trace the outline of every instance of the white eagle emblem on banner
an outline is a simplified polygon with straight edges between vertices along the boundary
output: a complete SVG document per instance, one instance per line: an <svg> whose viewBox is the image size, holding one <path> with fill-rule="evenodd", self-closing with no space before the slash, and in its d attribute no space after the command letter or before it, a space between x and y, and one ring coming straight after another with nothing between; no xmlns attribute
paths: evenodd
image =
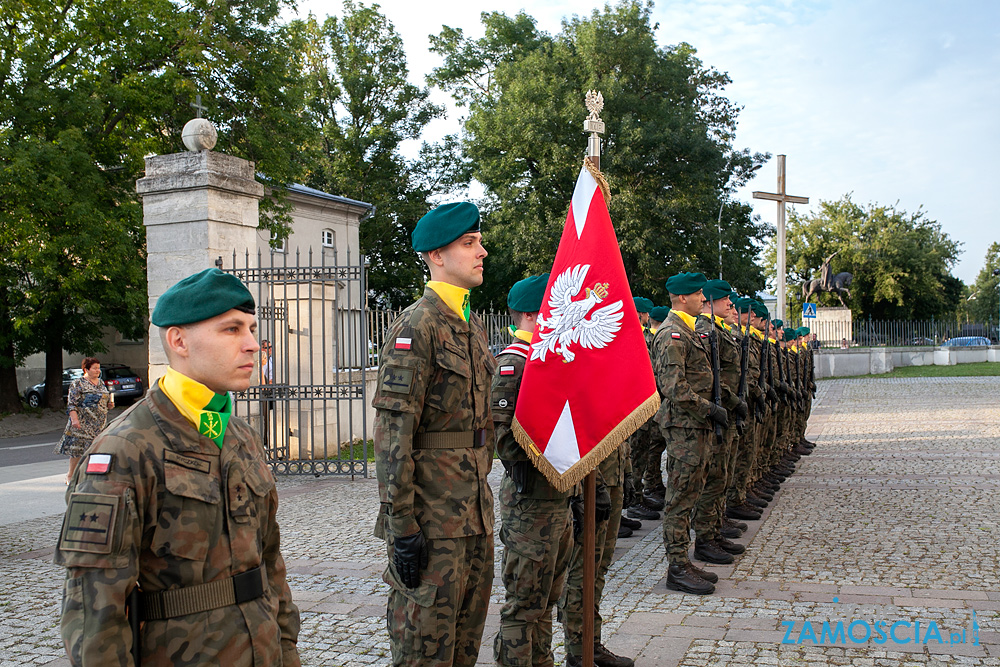
<svg viewBox="0 0 1000 667"><path fill-rule="evenodd" d="M557 277L549 295L550 316L546 318L540 314L537 319L539 327L539 340L531 345L531 360L538 359L544 362L548 353L560 354L566 363L574 361L575 355L568 347L576 342L586 349L603 348L615 339L615 335L621 328L623 302L620 300L591 312L596 305L601 303L608 297L608 283L597 283L591 288L586 288L584 299L572 300L580 293L590 267L586 264L571 267Z"/></svg>

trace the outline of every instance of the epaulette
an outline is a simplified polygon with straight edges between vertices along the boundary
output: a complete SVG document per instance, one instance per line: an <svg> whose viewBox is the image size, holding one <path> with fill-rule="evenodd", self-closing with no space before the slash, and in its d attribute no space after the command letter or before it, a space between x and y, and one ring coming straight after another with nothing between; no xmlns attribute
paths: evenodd
<svg viewBox="0 0 1000 667"><path fill-rule="evenodd" d="M528 359L530 350L528 343L520 340L517 340L513 342L506 348L500 352L500 355L507 354L513 354Z"/></svg>

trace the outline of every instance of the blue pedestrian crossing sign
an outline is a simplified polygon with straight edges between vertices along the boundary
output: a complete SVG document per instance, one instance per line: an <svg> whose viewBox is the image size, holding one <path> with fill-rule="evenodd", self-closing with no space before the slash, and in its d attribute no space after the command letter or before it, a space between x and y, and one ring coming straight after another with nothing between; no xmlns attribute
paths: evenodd
<svg viewBox="0 0 1000 667"><path fill-rule="evenodd" d="M810 303L803 303L802 316L804 318L817 318L817 308L816 304Z"/></svg>

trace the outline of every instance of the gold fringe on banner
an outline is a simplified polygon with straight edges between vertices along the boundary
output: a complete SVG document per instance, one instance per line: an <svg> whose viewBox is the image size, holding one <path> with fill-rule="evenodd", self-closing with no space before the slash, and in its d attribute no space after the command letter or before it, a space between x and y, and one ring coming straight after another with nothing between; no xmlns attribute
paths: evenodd
<svg viewBox="0 0 1000 667"><path fill-rule="evenodd" d="M581 481L628 438L656 413L661 403L658 392L645 400L604 437L591 451L565 473L559 473L549 462L534 444L515 417L511 430L517 441L530 458L533 464L559 492L566 492Z"/></svg>
<svg viewBox="0 0 1000 667"><path fill-rule="evenodd" d="M605 200L606 205L610 205L610 197L608 184L600 170L593 163L589 156L584 158L584 166L590 173L593 176L601 190Z"/></svg>

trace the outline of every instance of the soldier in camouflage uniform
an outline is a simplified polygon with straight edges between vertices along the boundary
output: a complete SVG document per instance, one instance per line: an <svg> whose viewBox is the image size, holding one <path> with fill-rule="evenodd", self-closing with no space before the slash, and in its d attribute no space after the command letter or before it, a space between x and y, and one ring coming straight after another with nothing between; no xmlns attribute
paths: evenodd
<svg viewBox="0 0 1000 667"><path fill-rule="evenodd" d="M694 556L709 563L724 564L733 563L733 556L745 552L745 546L733 542L721 535L726 486L730 473L731 459L736 446L736 418L745 418L748 413L747 403L737 395L741 369L741 353L731 325L736 320L730 299L732 289L728 282L720 279L707 281L702 291L706 301L696 323L696 331L706 343L714 330L719 351L721 404L734 418L723 432L721 443L717 443L714 434L711 440L710 459L706 472L705 486L696 504L693 522L696 538Z"/></svg>
<svg viewBox="0 0 1000 667"><path fill-rule="evenodd" d="M642 527L639 519L655 520L659 518L659 514L654 508L643 504L643 480L648 477L651 485L656 479L662 487L662 475L660 471L660 457L663 447L656 448L663 441L654 420L650 418L628 438L628 444L630 452L632 473L627 481L625 488L627 497L624 503L626 511L621 520L621 527L629 529L627 534L620 528L618 537L628 537L632 530ZM655 329L661 323L652 318L652 311L657 310L650 299L642 297L633 297L639 315L647 350L651 350ZM662 503L657 507L662 509Z"/></svg>
<svg viewBox="0 0 1000 667"><path fill-rule="evenodd" d="M614 654L604 646L601 640L603 618L600 614L600 607L607 574L615 549L624 496L624 478L631 473L631 463L627 447L622 445L600 463L596 470L597 488L595 510L596 515L594 605L594 664L598 667L631 667L635 664L632 659ZM583 536L575 526L577 537L573 547L563 595L559 602L559 616L564 626L567 667L578 667L582 664L583 644ZM573 499L574 522L581 527L583 520L583 499L581 494Z"/></svg>
<svg viewBox="0 0 1000 667"><path fill-rule="evenodd" d="M511 428L523 370L530 352L529 346L548 279L548 273L518 281L508 293L508 306L515 325L513 342L498 355L491 393L497 455L505 470L499 493L501 524L500 537L504 545L501 570L506 597L500 612L500 626L494 642L494 657L498 665L522 667L551 667L554 663L552 651L552 609L562 592L572 545L573 524L569 506L570 492L558 492L533 465L514 437Z"/></svg>
<svg viewBox="0 0 1000 667"><path fill-rule="evenodd" d="M483 258L478 209L468 202L441 205L420 219L412 234L413 248L422 254L431 276L422 296L391 324L379 360L378 385L372 405L376 408L374 443L381 506L374 534L386 540L389 564L382 577L391 587L387 607L387 620L393 665L473 665L477 662L493 577L493 496L487 480L493 457L493 426L488 393L495 366L482 321L469 311L469 290L482 283Z"/></svg>
<svg viewBox="0 0 1000 667"><path fill-rule="evenodd" d="M62 637L72 665L135 665L133 650L143 665L300 665L296 645L300 615L291 598L279 545L276 489L259 438L242 420L232 416L230 391L244 391L249 387L257 351L253 297L238 279L214 268L179 281L159 298L151 319L159 328L170 365L167 375L95 440L75 474L67 494L67 509L54 559L68 569L62 608Z"/></svg>
<svg viewBox="0 0 1000 667"><path fill-rule="evenodd" d="M690 516L703 489L712 446L713 424L728 426L728 415L725 409L712 402L713 377L707 341L695 332L696 319L700 314L704 300L702 289L707 280L701 273L681 273L668 279L666 286L671 298L672 308L663 325L657 332L653 348L653 370L662 400L656 419L667 443L667 491L663 522L664 540L669 563L667 578L667 588L695 594L712 594L717 575L694 567L689 560Z"/></svg>

